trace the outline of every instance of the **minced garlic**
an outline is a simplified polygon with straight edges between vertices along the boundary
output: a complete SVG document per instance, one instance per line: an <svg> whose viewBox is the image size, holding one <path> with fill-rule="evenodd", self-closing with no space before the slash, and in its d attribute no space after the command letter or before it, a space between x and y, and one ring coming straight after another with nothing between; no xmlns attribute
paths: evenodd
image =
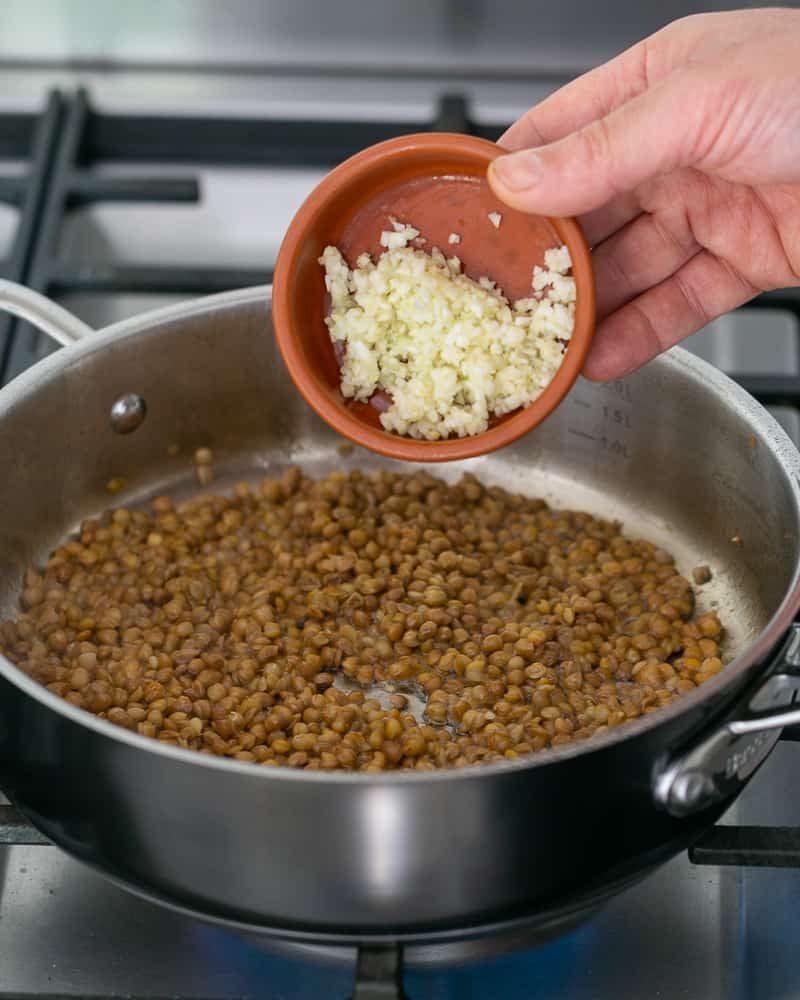
<svg viewBox="0 0 800 1000"><path fill-rule="evenodd" d="M386 248L376 262L363 253L352 271L336 247L326 247L320 260L331 299L330 315L325 319L332 340L346 345L341 367L341 391L345 397L367 402L377 390L385 390L392 403L379 417L385 430L428 440L476 434L487 429L490 416L506 414L535 400L555 376L574 326L575 282L568 272L572 264L567 246L547 250L543 267L533 268L532 295L511 304L487 276L476 282L462 273L458 257L446 258L436 246L428 252L407 245L420 236L416 227L391 220L392 230L382 233L380 243Z"/></svg>

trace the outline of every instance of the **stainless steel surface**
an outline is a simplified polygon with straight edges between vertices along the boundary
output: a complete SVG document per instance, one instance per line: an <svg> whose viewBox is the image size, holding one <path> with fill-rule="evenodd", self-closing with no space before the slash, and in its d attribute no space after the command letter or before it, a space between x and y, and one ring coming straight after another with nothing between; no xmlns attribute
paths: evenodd
<svg viewBox="0 0 800 1000"><path fill-rule="evenodd" d="M762 375L779 374L800 376L800 324L796 315L787 310L755 308L745 308L722 316L685 341L683 347L731 375ZM795 406L771 406L770 411L794 442L800 447L800 410Z"/></svg>
<svg viewBox="0 0 800 1000"><path fill-rule="evenodd" d="M480 477L564 504L623 518L629 530L662 542L676 552L685 571L701 561L715 570L703 599L717 604L740 656L716 679L659 713L585 743L534 756L528 761L458 772L374 776L276 772L174 750L118 729L75 709L2 663L0 765L4 785L50 837L118 879L186 910L296 934L409 933L505 918L533 909L544 920L555 909L587 906L637 872L680 848L697 827L657 811L647 790L653 764L667 747L677 747L763 666L796 609L800 456L763 409L721 375L677 351L620 384L579 384L553 418L514 448L465 464ZM1 485L0 546L6 555L0 583L0 609L11 610L23 566L40 559L71 526L109 505L105 485L112 476L125 476L129 502L185 484L192 476L190 455L200 444L214 448L222 483L298 462L310 471L377 463L369 454L338 455L338 438L307 411L283 375L270 334L267 289L253 289L138 318L53 356L0 392L0 463L14 471ZM108 425L108 404L133 386L149 401L151 415L137 433L120 439ZM71 420L53 436L54 415L67 411ZM565 790L580 787L580 810ZM503 851L486 850L500 835Z"/></svg>
<svg viewBox="0 0 800 1000"><path fill-rule="evenodd" d="M36 844L49 846L50 842L25 819L14 807L7 803L5 797L0 794L0 844L7 845L31 845Z"/></svg>
<svg viewBox="0 0 800 1000"><path fill-rule="evenodd" d="M108 112L170 113L225 116L246 115L332 120L383 121L424 121L434 117L438 97L455 91L469 101L472 115L478 122L509 120L546 95L562 82L558 76L535 79L476 79L465 65L462 74L443 79L432 75L416 74L400 81L377 71L352 77L333 73L319 74L301 68L294 72L265 73L254 71L218 74L192 70L172 72L166 67L141 72L135 68L110 67L100 64L86 68L67 63L40 65L11 65L0 60L0 109L38 109L45 89L57 86L71 91L80 86L88 87L99 109Z"/></svg>
<svg viewBox="0 0 800 1000"><path fill-rule="evenodd" d="M467 65L472 75L535 75L554 70L577 72L600 62L674 18L704 10L730 9L736 5L711 0L701 3L672 0L662 3L621 0L600 6L567 0L555 6L511 0L499 4L483 0L432 0L414 7L413 16L404 15L388 0L342 0L335 4L298 3L291 0L231 0L223 8L211 0L142 0L135 4L97 5L85 0L4 0L4 30L0 39L0 59L19 61L60 61L120 65L229 67L326 67L346 74L376 69L387 74L433 71L442 75L462 72Z"/></svg>
<svg viewBox="0 0 800 1000"><path fill-rule="evenodd" d="M800 335L797 318L787 310L758 308L733 312L720 317L686 340L682 346L731 375L749 374L800 373Z"/></svg>
<svg viewBox="0 0 800 1000"><path fill-rule="evenodd" d="M58 344L67 346L93 333L92 329L68 311L39 293L9 281L0 279L0 309L28 321Z"/></svg>
<svg viewBox="0 0 800 1000"><path fill-rule="evenodd" d="M795 938L800 871L785 870L696 868L683 855L610 902L582 927L557 940L532 947L517 939L515 951L502 954L503 943L476 941L455 946L408 949L406 987L411 1000L695 1000L798 1000L800 994ZM87 998L115 996L200 998L211 1000L342 1000L351 993L355 950L279 949L185 918L132 897L51 847L0 848L0 966L0 997L49 995ZM797 777L800 772L800 744L780 744L725 818L727 822L800 824Z"/></svg>
<svg viewBox="0 0 800 1000"><path fill-rule="evenodd" d="M677 816L690 815L726 799L747 781L776 745L782 728L800 724L800 709L784 711L795 702L800 689L800 625L794 623L783 648L776 658L770 674L750 696L747 705L737 718L727 720L708 733L704 733L694 745L666 765L656 780L656 797L671 814Z"/></svg>
<svg viewBox="0 0 800 1000"><path fill-rule="evenodd" d="M800 410L794 406L769 406L769 411L784 429L795 444L800 448Z"/></svg>

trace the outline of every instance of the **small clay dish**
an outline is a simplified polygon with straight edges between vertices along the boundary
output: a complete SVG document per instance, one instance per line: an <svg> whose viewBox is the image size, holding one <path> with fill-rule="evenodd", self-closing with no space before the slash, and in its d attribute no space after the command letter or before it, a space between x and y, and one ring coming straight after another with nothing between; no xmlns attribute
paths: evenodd
<svg viewBox="0 0 800 1000"><path fill-rule="evenodd" d="M493 195L486 178L487 167L503 150L489 141L457 134L433 133L398 137L367 148L331 171L306 199L292 221L281 246L275 267L272 311L276 340L288 370L302 396L324 421L352 442L392 458L418 462L457 460L485 454L509 444L543 421L564 397L581 371L595 326L595 298L593 272L587 243L576 221L531 215L510 209ZM570 249L576 283L575 327L559 370L542 394L528 406L493 420L483 434L429 442L391 433L381 428L377 406L345 399L341 393L339 367L324 319L330 305L319 258L327 244L338 247L351 267L365 250L376 258L381 253L380 232L391 228L389 216L416 227L426 239L424 250L434 246L461 259L464 271L475 280L485 275L494 280L510 301L530 295L532 268L543 263L545 249L564 244ZM461 237L458 245L448 245L448 236L455 231ZM488 215L500 213L500 225L495 227Z"/></svg>

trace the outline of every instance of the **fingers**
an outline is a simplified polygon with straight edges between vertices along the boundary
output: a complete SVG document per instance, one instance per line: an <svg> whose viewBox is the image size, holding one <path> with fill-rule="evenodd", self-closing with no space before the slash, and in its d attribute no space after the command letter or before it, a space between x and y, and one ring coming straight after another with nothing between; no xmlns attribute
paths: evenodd
<svg viewBox="0 0 800 1000"><path fill-rule="evenodd" d="M730 268L728 264L705 250L693 257L671 277L627 304L603 321L597 329L583 373L589 380L604 381L617 378L629 373L706 325L710 320L744 303L757 294L758 290Z"/></svg>
<svg viewBox="0 0 800 1000"><path fill-rule="evenodd" d="M661 83L596 121L551 144L503 156L493 162L488 173L489 182L496 195L510 206L521 211L554 216L578 215L592 212L622 193L631 191L646 181L681 166L690 164L697 145L695 138L702 129L706 93L696 71L686 70L668 77Z"/></svg>
<svg viewBox="0 0 800 1000"><path fill-rule="evenodd" d="M521 117L500 137L499 144L510 151L516 151L553 142L608 114L616 108L645 90L648 84L647 69L647 41L643 41L606 63L586 73L560 88Z"/></svg>
<svg viewBox="0 0 800 1000"><path fill-rule="evenodd" d="M653 215L643 214L597 246L592 254L596 281L598 318L604 318L641 293L670 277L701 249L694 236L685 213L678 209L668 214Z"/></svg>
<svg viewBox="0 0 800 1000"><path fill-rule="evenodd" d="M622 195L596 210L583 215L580 219L581 227L590 247L595 247L637 217L643 210L637 193L630 192Z"/></svg>

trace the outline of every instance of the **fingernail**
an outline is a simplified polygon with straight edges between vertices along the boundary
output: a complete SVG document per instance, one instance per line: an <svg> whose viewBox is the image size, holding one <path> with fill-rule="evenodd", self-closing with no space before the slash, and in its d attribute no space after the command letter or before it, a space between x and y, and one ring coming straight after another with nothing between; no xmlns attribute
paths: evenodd
<svg viewBox="0 0 800 1000"><path fill-rule="evenodd" d="M529 188L535 185L542 175L542 166L540 158L536 152L531 150L525 150L516 153L505 155L493 161L491 168L499 182L511 191L518 192Z"/></svg>

